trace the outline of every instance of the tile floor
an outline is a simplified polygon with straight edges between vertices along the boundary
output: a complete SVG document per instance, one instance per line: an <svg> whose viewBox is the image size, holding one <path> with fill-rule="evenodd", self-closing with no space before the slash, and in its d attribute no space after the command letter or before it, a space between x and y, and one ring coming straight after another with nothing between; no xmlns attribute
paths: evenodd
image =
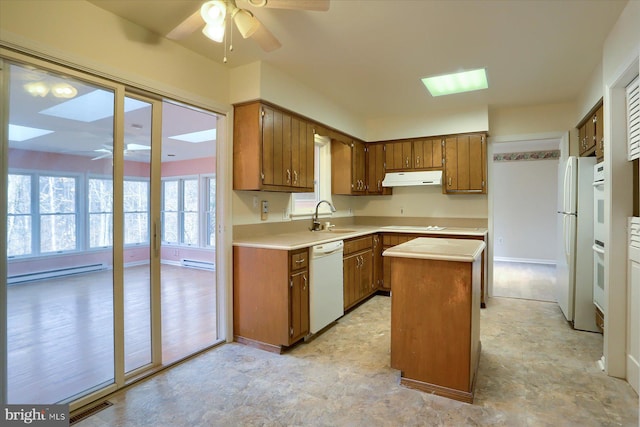
<svg viewBox="0 0 640 427"><path fill-rule="evenodd" d="M625 381L606 376L595 366L602 349L602 335L572 330L567 324L556 304L522 299L491 298L481 314L481 330L482 350L474 405L470 405L399 386L399 372L389 367L390 299L384 296L375 296L343 317L331 328L310 342L300 344L284 355L278 355L236 344L225 344L114 395L109 399L114 405L75 425L85 427L130 426L466 426L638 426L638 397Z"/></svg>

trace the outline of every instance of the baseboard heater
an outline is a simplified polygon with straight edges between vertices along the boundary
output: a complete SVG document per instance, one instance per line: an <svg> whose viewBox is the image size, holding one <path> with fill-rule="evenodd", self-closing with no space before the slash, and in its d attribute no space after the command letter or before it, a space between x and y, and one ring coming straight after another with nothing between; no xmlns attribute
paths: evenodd
<svg viewBox="0 0 640 427"><path fill-rule="evenodd" d="M17 275L7 277L7 284L14 284L37 280L47 279L52 278L77 274L104 270L108 268L107 264L100 263L98 264L94 264L68 267L36 272L33 272Z"/></svg>
<svg viewBox="0 0 640 427"><path fill-rule="evenodd" d="M181 261L181 265L185 267L188 267L209 270L214 271L215 269L215 264L212 262L195 260L187 259L182 259Z"/></svg>

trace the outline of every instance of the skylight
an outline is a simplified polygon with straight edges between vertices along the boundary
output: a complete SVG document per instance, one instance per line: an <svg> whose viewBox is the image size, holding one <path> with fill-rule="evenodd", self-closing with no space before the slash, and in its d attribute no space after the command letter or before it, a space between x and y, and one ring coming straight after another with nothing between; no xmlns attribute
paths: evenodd
<svg viewBox="0 0 640 427"><path fill-rule="evenodd" d="M49 134L55 131L36 128L17 125L9 124L8 127L8 139L11 141L20 142L35 138L44 135Z"/></svg>
<svg viewBox="0 0 640 427"><path fill-rule="evenodd" d="M70 100L40 111L41 114L89 123L102 119L113 116L114 108L114 93L102 90L96 90ZM135 110L150 106L149 104L132 98L126 97L124 107L126 113Z"/></svg>
<svg viewBox="0 0 640 427"><path fill-rule="evenodd" d="M437 76L421 78L422 81L433 97L479 90L488 88L488 85L485 68Z"/></svg>
<svg viewBox="0 0 640 427"><path fill-rule="evenodd" d="M199 143L207 141L211 141L216 139L216 129L210 129L206 130L189 133L173 136L171 136L168 138L183 141L193 143Z"/></svg>

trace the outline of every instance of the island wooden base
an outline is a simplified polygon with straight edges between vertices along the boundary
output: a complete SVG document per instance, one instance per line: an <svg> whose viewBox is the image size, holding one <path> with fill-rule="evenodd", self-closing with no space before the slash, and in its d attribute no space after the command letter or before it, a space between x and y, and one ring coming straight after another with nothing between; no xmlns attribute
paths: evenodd
<svg viewBox="0 0 640 427"><path fill-rule="evenodd" d="M469 262L391 257L392 288L391 333L391 367L402 372L402 385L462 401L472 403L480 350L480 283L481 265L479 259Z"/></svg>
<svg viewBox="0 0 640 427"><path fill-rule="evenodd" d="M480 356L480 349L477 356L474 370L473 381L471 387L471 391L469 392L453 389L408 378L401 377L400 381L400 385L410 388L425 392L471 404L474 400L476 379Z"/></svg>

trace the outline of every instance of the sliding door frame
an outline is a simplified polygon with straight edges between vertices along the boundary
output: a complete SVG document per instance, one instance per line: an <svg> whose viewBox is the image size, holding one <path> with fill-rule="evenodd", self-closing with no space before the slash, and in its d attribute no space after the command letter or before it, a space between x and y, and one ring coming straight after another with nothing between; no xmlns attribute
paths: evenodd
<svg viewBox="0 0 640 427"><path fill-rule="evenodd" d="M231 106L224 104L216 104L198 95L192 94L160 84L152 88L148 82L136 83L136 78L122 78L100 71L95 64L88 65L52 57L37 47L26 47L0 42L0 85L3 94L8 94L7 64L14 62L65 75L102 86L114 92L115 100L113 143L114 221L113 250L114 382L74 400L69 398L70 412L103 398L124 387L171 365L162 365L160 278L160 251L161 241L160 226L162 110L161 106L163 98L212 112L219 117L218 132L216 179L222 176L230 176L232 140L228 123L234 118ZM151 268L152 363L125 374L124 361L124 287L123 283L124 247L124 222L123 199L124 162L124 100L127 95L141 98L153 103L152 130L152 152L150 228L150 250L158 254L151 257L151 262L158 265ZM232 292L230 251L232 238L231 215L232 196L230 180L216 182L216 308L218 341L214 345L232 341ZM0 264L0 276L3 282L0 290L0 337L0 402L7 403L7 325L6 288L7 264L5 259ZM8 172L8 135L6 126L1 126L0 133L0 173L6 176ZM0 99L0 119L4 124L8 123L8 95ZM6 212L7 204L6 186L0 186L0 211ZM0 221L0 236L6 236L6 221ZM6 253L6 239L0 239L0 253Z"/></svg>

